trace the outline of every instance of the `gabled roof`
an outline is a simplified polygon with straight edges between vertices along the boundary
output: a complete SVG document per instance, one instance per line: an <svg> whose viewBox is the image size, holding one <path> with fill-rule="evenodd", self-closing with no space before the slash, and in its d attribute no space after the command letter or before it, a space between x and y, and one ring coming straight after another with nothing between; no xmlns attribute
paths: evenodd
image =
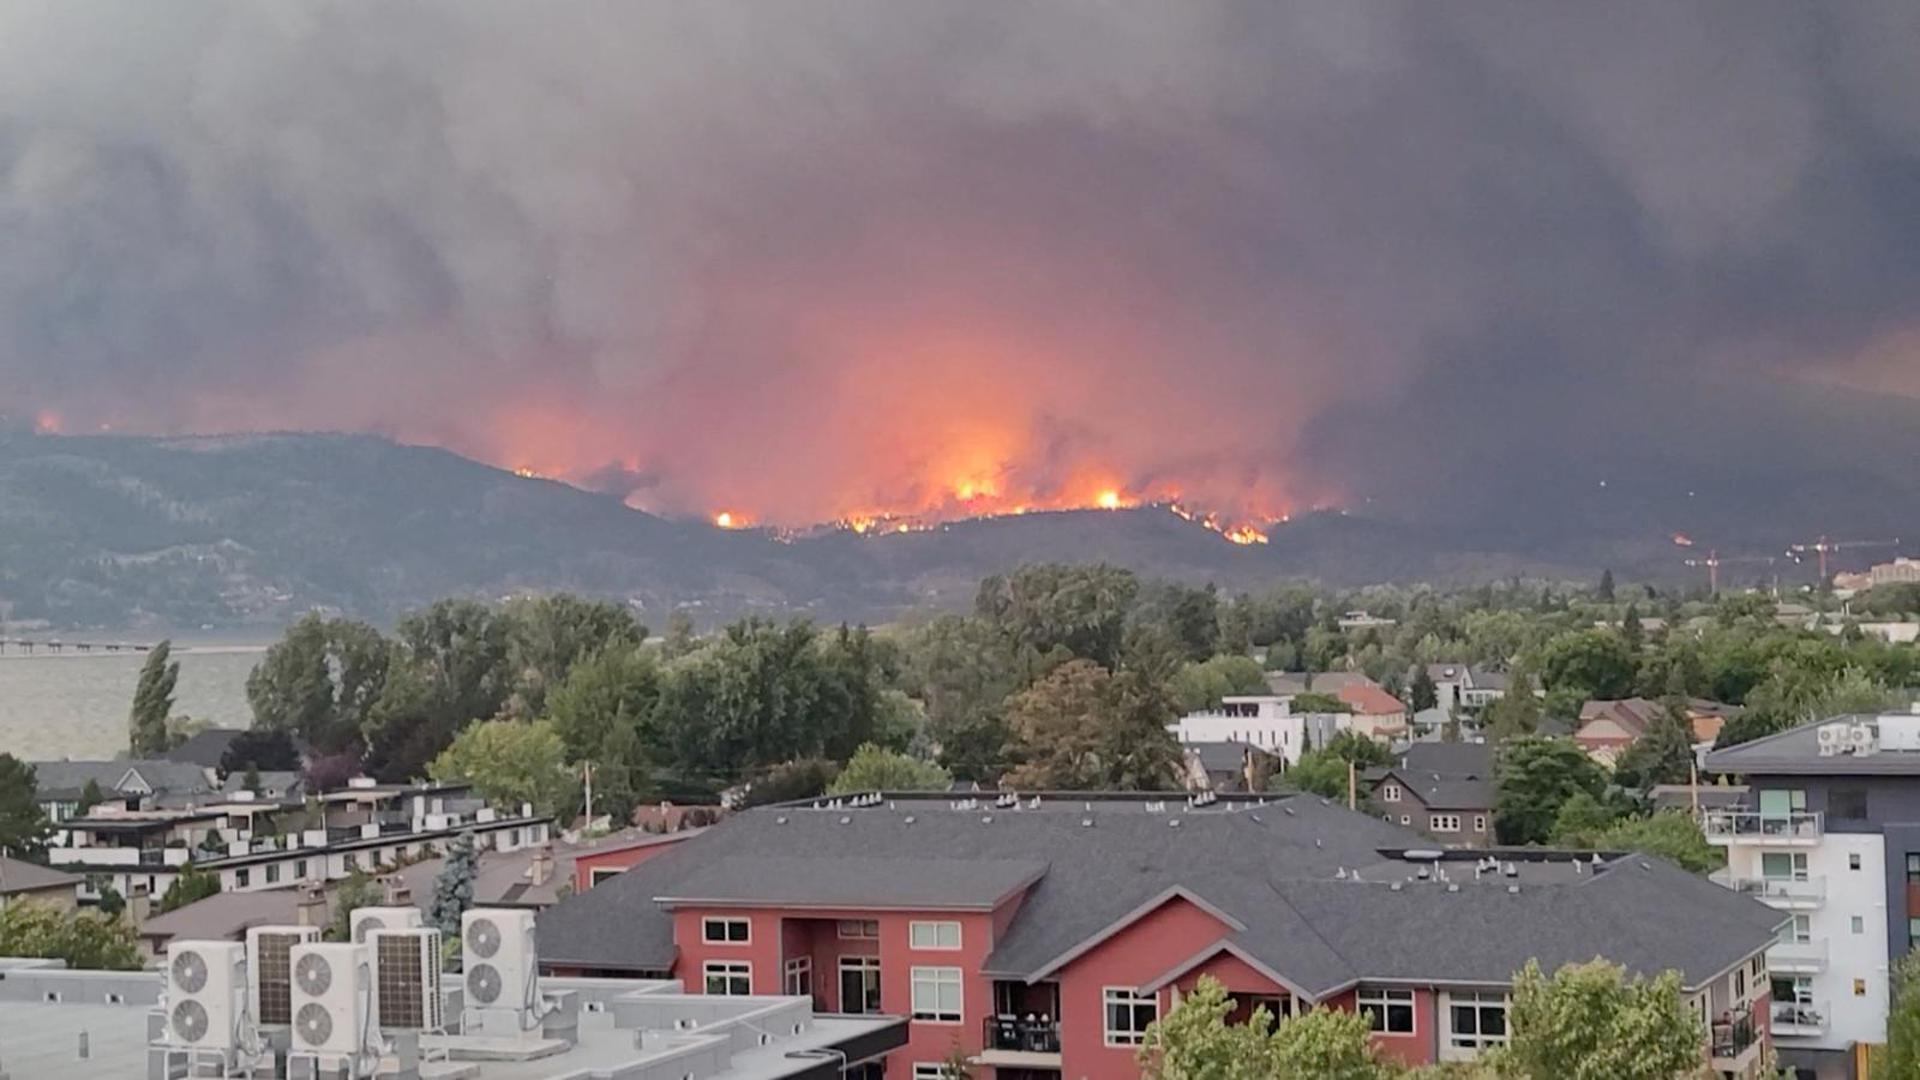
<svg viewBox="0 0 1920 1080"><path fill-rule="evenodd" d="M1818 729L1829 723L1878 723L1877 714L1849 714L1813 722L1708 754L1704 766L1715 773L1762 775L1920 775L1920 751L1883 750L1869 755L1841 754L1824 756L1819 753Z"/></svg>
<svg viewBox="0 0 1920 1080"><path fill-rule="evenodd" d="M290 887L281 889L250 890L216 893L168 912L149 918L139 929L140 936L168 940L240 940L249 927L295 924L298 914L299 889Z"/></svg>
<svg viewBox="0 0 1920 1080"><path fill-rule="evenodd" d="M1215 742L1196 742L1183 744L1183 749L1197 759L1204 770L1210 773L1239 773L1246 763L1246 755L1250 752L1266 756L1266 751L1249 743L1232 740Z"/></svg>
<svg viewBox="0 0 1920 1080"><path fill-rule="evenodd" d="M229 744L244 731L240 729L218 728L207 728L194 734L179 745L161 755L165 760L196 765L206 768L217 768Z"/></svg>
<svg viewBox="0 0 1920 1080"><path fill-rule="evenodd" d="M1494 748L1491 743L1457 742L1416 742L1408 746L1401 756L1401 765L1406 769L1463 778L1491 778L1494 774Z"/></svg>
<svg viewBox="0 0 1920 1080"><path fill-rule="evenodd" d="M1395 779L1426 808L1436 810L1491 810L1496 804L1496 785L1491 778L1454 777L1396 767L1387 769L1384 776Z"/></svg>
<svg viewBox="0 0 1920 1080"><path fill-rule="evenodd" d="M1362 715L1404 715L1407 710L1403 702L1377 685L1368 682L1351 684L1337 689L1336 695L1351 707L1355 713Z"/></svg>
<svg viewBox="0 0 1920 1080"><path fill-rule="evenodd" d="M1267 672L1266 680L1271 692L1277 695L1294 695L1311 692L1336 695L1344 688L1356 685L1378 686L1362 672L1323 672L1319 673L1293 672Z"/></svg>
<svg viewBox="0 0 1920 1080"><path fill-rule="evenodd" d="M0 895L64 888L75 888L83 879L79 876L0 854Z"/></svg>
<svg viewBox="0 0 1920 1080"><path fill-rule="evenodd" d="M41 801L70 801L80 798L89 780L95 782L105 796L112 798L118 792L144 785L153 795L192 796L210 795L214 791L205 769L193 764L157 759L105 761L34 761L37 795Z"/></svg>
<svg viewBox="0 0 1920 1080"><path fill-rule="evenodd" d="M772 806L748 811L546 911L537 927L543 963L592 968L666 972L676 959L670 903L714 896L771 906L823 903L850 908L991 902L1043 863L982 966L995 977L1037 981L1172 902L1191 904L1219 923L1211 956L1225 948L1308 998L1320 998L1365 979L1504 983L1529 956L1550 966L1603 954L1643 974L1677 966L1692 984L1766 948L1783 919L1767 906L1647 857L1617 857L1598 866L1532 850L1507 857L1525 865L1515 878L1474 873L1479 853L1411 854L1432 844L1411 832L1312 796L1226 799L1200 807L1107 796L1047 796L1039 807L997 807L940 796L899 796L860 807ZM1436 856L1451 880L1417 880Z"/></svg>

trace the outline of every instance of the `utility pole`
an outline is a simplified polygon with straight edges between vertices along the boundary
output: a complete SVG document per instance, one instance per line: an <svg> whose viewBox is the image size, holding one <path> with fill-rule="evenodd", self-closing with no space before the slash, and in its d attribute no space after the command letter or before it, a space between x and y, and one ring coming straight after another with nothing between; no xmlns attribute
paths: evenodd
<svg viewBox="0 0 1920 1080"><path fill-rule="evenodd" d="M582 762L584 789L584 814L587 826L591 826L593 814L592 764L589 760Z"/></svg>

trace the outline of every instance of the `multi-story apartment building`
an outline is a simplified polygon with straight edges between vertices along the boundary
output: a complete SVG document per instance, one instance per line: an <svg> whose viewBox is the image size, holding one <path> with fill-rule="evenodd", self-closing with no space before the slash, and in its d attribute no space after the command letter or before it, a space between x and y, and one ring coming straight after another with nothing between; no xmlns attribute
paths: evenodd
<svg viewBox="0 0 1920 1080"><path fill-rule="evenodd" d="M1353 715L1342 713L1301 714L1291 711L1291 695L1225 696L1219 708L1185 715L1167 728L1183 746L1241 742L1283 759L1289 767L1297 763L1308 746L1324 746L1334 735L1353 726Z"/></svg>
<svg viewBox="0 0 1920 1080"><path fill-rule="evenodd" d="M1770 952L1772 1027L1783 1062L1819 1079L1860 1076L1864 1046L1884 1042L1891 961L1920 945L1920 714L1841 717L1805 726L1707 755L1709 770L1747 776L1750 796L1739 809L1708 811L1703 817L1708 839L1727 848L1728 866L1720 881L1770 904L1792 920Z"/></svg>
<svg viewBox="0 0 1920 1080"><path fill-rule="evenodd" d="M1729 1076L1749 1075L1761 1056L1768 1011L1765 954L1785 916L1650 857L1525 851L1437 851L1415 833L1317 797L1077 795L967 799L928 795L876 796L750 809L543 913L539 928L542 961L559 974L672 977L705 994L807 994L826 1012L909 1016L906 1046L890 1055L883 1076L926 1080L957 1047L986 1079L1019 1080L1133 1076L1146 1029L1204 974L1224 982L1242 1019L1257 1005L1283 1015L1312 1004L1366 1012L1383 1052L1408 1063L1469 1059L1504 1040L1511 975L1531 958L1548 968L1604 955L1640 973L1676 969L1712 1034L1702 1062Z"/></svg>
<svg viewBox="0 0 1920 1080"><path fill-rule="evenodd" d="M97 900L101 885L110 885L126 897L142 891L157 897L189 866L216 873L225 892L284 887L304 881L331 881L424 855L463 832L472 832L479 847L504 851L547 842L551 824L524 805L506 814L471 797L465 785L403 786L354 779L346 788L314 797L310 802L260 800L240 791L221 801L176 808L142 809L118 802L60 822L48 844L48 863L87 879L80 892L82 900Z"/></svg>

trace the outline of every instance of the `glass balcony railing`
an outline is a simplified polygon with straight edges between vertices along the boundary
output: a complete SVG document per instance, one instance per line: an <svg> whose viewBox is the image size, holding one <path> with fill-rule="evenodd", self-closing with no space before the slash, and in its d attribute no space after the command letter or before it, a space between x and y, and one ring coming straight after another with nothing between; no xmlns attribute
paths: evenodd
<svg viewBox="0 0 1920 1080"><path fill-rule="evenodd" d="M1828 957L1828 945L1824 937L1803 941L1778 941L1767 949L1767 961L1769 968L1775 971L1805 971L1825 969Z"/></svg>
<svg viewBox="0 0 1920 1080"><path fill-rule="evenodd" d="M1702 828L1709 841L1739 842L1810 842L1819 840L1824 832L1823 814L1813 812L1710 811L1703 815Z"/></svg>
<svg viewBox="0 0 1920 1080"><path fill-rule="evenodd" d="M1828 1027L1827 1011L1824 1002L1813 1000L1776 1000L1771 1004L1770 1027L1775 1036L1818 1036L1824 1034Z"/></svg>

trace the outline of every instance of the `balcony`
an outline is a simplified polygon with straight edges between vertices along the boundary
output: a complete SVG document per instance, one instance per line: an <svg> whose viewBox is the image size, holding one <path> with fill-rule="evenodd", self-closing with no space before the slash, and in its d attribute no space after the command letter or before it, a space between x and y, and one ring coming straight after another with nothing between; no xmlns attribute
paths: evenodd
<svg viewBox="0 0 1920 1080"><path fill-rule="evenodd" d="M1780 941L1770 946L1767 952L1767 964L1770 971L1776 973L1815 973L1826 969L1828 958L1828 945L1824 937L1805 941Z"/></svg>
<svg viewBox="0 0 1920 1080"><path fill-rule="evenodd" d="M1721 886L1754 898L1781 910L1815 910L1825 905L1826 883L1824 876L1801 879L1735 877L1722 870L1710 874L1710 879Z"/></svg>
<svg viewBox="0 0 1920 1080"><path fill-rule="evenodd" d="M1772 1002L1770 1018L1771 1034L1780 1037L1819 1037L1827 1032L1829 1022L1825 1002L1808 1000L1798 1001L1777 1001Z"/></svg>
<svg viewBox="0 0 1920 1080"><path fill-rule="evenodd" d="M1050 1018L1018 1018L1010 1016L988 1017L983 1024L983 1048L978 1060L980 1064L1003 1068L1018 1068L1059 1069L1062 1061L1058 1023Z"/></svg>
<svg viewBox="0 0 1920 1080"><path fill-rule="evenodd" d="M1742 1072L1757 1059L1760 1040L1760 1027L1754 1020L1751 1009L1747 1009L1738 1016L1717 1021L1710 1026L1710 1065L1714 1070L1735 1073Z"/></svg>
<svg viewBox="0 0 1920 1080"><path fill-rule="evenodd" d="M1823 815L1819 813L1793 812L1710 811L1703 815L1702 825L1707 841L1718 844L1742 844L1800 846L1813 846L1819 843L1824 833Z"/></svg>

